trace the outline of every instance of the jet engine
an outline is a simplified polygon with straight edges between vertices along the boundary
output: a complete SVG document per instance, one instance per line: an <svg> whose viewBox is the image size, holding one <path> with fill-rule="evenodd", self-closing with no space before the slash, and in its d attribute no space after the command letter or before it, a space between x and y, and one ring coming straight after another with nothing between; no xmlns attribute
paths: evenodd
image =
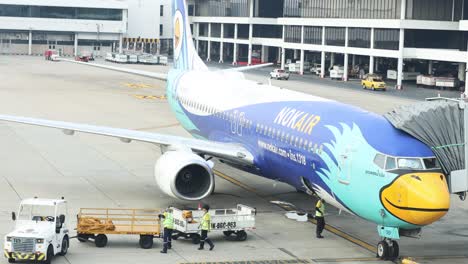
<svg viewBox="0 0 468 264"><path fill-rule="evenodd" d="M161 190L170 196L184 200L199 200L204 198L211 194L214 188L214 178L212 170L213 164L211 161L206 161L201 157L188 151L167 151L157 160L155 167L155 173L156 181Z"/></svg>

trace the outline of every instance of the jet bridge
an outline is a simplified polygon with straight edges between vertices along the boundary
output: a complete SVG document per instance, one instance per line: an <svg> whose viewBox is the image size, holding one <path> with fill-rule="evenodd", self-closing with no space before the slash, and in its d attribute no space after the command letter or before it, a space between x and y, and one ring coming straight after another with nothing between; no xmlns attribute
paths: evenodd
<svg viewBox="0 0 468 264"><path fill-rule="evenodd" d="M458 194L463 201L466 197L468 189L468 172L465 168L468 156L468 148L465 148L465 142L468 142L468 131L464 129L468 123L468 113L464 114L468 109L468 102L463 99L456 99L437 97L435 98L429 98L424 102L406 106L401 106L386 114L385 117L395 127L413 136L430 147L434 153L443 171L447 176L450 192Z"/></svg>

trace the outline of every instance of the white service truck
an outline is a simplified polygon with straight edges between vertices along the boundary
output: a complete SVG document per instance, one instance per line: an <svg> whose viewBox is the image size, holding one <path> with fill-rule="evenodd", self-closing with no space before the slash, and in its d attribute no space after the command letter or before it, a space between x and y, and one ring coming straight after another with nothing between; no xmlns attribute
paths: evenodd
<svg viewBox="0 0 468 264"><path fill-rule="evenodd" d="M27 261L34 262L51 263L52 258L56 255L66 255L69 245L69 231L66 224L67 204L64 199L48 199L33 198L23 200L20 204L18 213L12 212L12 219L16 222L14 230L6 235L4 239L4 255L8 260L9 263L14 263L18 261Z"/></svg>

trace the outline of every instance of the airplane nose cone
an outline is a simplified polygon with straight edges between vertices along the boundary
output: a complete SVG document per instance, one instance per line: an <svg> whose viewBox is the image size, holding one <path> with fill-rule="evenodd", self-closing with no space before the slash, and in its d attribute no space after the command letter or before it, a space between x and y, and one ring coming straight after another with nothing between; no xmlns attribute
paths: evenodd
<svg viewBox="0 0 468 264"><path fill-rule="evenodd" d="M419 172L406 174L399 176L389 185L385 186L381 191L380 199L386 210L396 217L408 223L421 226L430 224L441 218L447 213L450 206L450 198L447 183L444 175L440 173L428 172Z"/></svg>

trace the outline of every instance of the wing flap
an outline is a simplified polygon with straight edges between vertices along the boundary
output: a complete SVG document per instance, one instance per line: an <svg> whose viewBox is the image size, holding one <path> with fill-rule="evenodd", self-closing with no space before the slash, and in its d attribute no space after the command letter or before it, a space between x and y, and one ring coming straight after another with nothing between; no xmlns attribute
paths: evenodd
<svg viewBox="0 0 468 264"><path fill-rule="evenodd" d="M224 143L197 139L154 133L125 129L91 125L67 122L33 118L7 115L0 115L0 120L19 123L61 129L66 135L72 135L76 132L80 132L119 138L122 142L129 143L134 140L144 142L156 144L162 146L167 146L176 145L187 147L200 154L205 154L216 157L229 160L238 164L249 166L253 165L253 156L248 150L241 146L236 144Z"/></svg>

